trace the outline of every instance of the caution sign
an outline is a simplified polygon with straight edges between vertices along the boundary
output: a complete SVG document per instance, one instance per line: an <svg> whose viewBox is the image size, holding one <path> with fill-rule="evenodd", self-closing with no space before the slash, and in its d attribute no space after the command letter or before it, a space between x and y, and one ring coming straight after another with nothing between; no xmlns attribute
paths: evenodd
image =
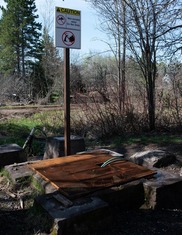
<svg viewBox="0 0 182 235"><path fill-rule="evenodd" d="M81 48L81 11L65 8L57 7L55 9L55 43L56 47L68 48L79 49Z"/></svg>
<svg viewBox="0 0 182 235"><path fill-rule="evenodd" d="M57 11L61 13L73 15L80 16L81 15L80 11L66 8L58 7L57 6Z"/></svg>

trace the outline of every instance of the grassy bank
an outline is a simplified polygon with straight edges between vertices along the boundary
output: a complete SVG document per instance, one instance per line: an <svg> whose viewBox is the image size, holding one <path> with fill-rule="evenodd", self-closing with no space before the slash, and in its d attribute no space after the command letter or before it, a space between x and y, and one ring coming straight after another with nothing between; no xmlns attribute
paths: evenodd
<svg viewBox="0 0 182 235"><path fill-rule="evenodd" d="M42 145L46 143L43 143L40 140L45 137L40 130L44 130L47 136L58 135L64 135L64 122L63 111L57 110L47 110L45 111L39 111L28 113L24 113L20 115L15 115L11 117L3 119L0 123L0 145L12 143L15 143L21 146L25 143L26 139L33 127L36 127L34 143L33 142L34 150L34 154L39 154L42 150ZM143 144L145 145L153 143L156 144L178 144L182 143L182 135L176 135L168 133L143 133L139 135L121 136L117 136L103 140L94 139L90 140L88 136L85 136L86 144L94 147L94 145L108 145L112 147L116 147L125 144L129 145L132 144ZM78 122L76 121L77 117L77 112L73 111L72 113L71 128L72 134L81 134L82 130L80 132L74 132L77 127Z"/></svg>

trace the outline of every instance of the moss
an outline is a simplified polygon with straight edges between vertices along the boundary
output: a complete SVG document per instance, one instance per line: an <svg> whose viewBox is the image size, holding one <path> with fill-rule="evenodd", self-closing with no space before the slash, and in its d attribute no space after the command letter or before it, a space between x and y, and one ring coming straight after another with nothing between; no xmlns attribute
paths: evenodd
<svg viewBox="0 0 182 235"><path fill-rule="evenodd" d="M9 170L4 169L6 168L1 168L0 172L0 176L4 177L5 179L6 180L12 184L14 184L14 183L8 171Z"/></svg>
<svg viewBox="0 0 182 235"><path fill-rule="evenodd" d="M36 191L40 194L44 194L45 192L44 188L43 187L41 184L40 180L34 176L31 178L31 186L36 190L38 190Z"/></svg>

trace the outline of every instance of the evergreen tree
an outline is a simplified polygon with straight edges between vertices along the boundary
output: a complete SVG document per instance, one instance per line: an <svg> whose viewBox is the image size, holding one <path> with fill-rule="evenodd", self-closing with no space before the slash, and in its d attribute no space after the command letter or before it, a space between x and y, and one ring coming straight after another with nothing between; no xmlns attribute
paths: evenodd
<svg viewBox="0 0 182 235"><path fill-rule="evenodd" d="M51 95L51 94L55 92L61 95L62 89L62 85L61 78L63 69L62 67L63 63L59 55L58 51L55 47L53 41L53 40L49 35L47 28L45 27L43 31L42 39L41 44L41 52L39 56L39 60L32 63L31 84L32 82L32 97L35 98L44 98L46 97L48 101Z"/></svg>
<svg viewBox="0 0 182 235"><path fill-rule="evenodd" d="M29 70L29 66L30 62L35 61L38 57L40 49L40 36L41 24L35 21L39 17L36 14L36 9L35 0L3 0L7 3L7 7L1 7L2 12L2 16L0 20L0 68L3 73L7 73L16 74L19 76L24 76L28 74Z"/></svg>

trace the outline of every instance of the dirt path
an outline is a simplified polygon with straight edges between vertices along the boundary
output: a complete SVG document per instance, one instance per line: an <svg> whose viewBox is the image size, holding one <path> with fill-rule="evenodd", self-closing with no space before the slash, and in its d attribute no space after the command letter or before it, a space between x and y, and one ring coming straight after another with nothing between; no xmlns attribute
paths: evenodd
<svg viewBox="0 0 182 235"><path fill-rule="evenodd" d="M20 114L20 115L26 113L31 113L39 111L54 110L61 110L64 108L61 106L34 106L30 107L24 106L21 107L19 106L15 107L7 108L2 108L1 106L0 110L0 114L3 115L5 115Z"/></svg>

